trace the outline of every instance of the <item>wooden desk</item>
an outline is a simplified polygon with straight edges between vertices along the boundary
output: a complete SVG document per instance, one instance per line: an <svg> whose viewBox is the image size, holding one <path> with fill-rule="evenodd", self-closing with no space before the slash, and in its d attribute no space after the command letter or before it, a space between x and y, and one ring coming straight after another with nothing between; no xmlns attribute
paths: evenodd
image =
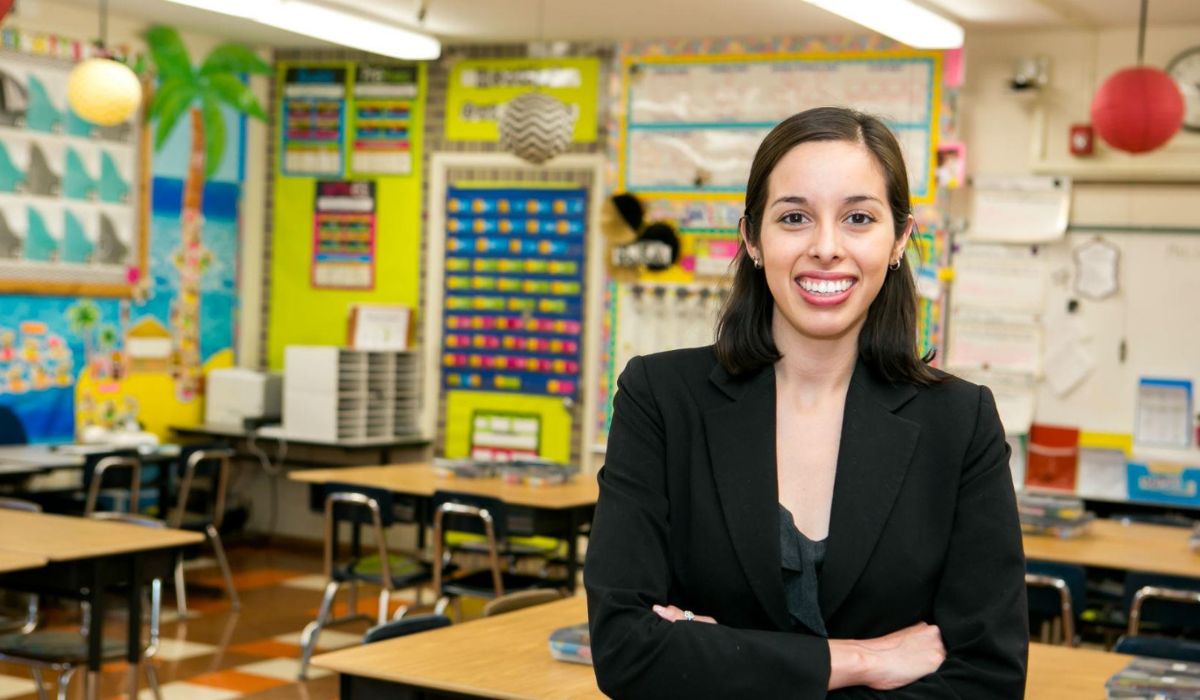
<svg viewBox="0 0 1200 700"><path fill-rule="evenodd" d="M1135 657L1098 650L1074 648L1033 643L1030 647L1026 700L1102 700L1105 696L1104 683Z"/></svg>
<svg viewBox="0 0 1200 700"><path fill-rule="evenodd" d="M1026 558L1102 567L1200 578L1200 554L1192 552L1188 544L1190 531L1184 528L1138 523L1123 524L1117 521L1100 519L1092 522L1087 532L1079 537L1063 539L1045 535L1025 535L1023 539Z"/></svg>
<svg viewBox="0 0 1200 700"><path fill-rule="evenodd" d="M37 555L15 552L0 551L0 573L5 573L43 566L47 564L47 559Z"/></svg>
<svg viewBox="0 0 1200 700"><path fill-rule="evenodd" d="M598 496L598 485L594 476L580 475L565 484L538 486L508 483L499 478L468 478L439 476L428 462L415 464L306 470L289 472L289 479L312 485L311 507L320 511L324 498L324 484L334 482L385 490L413 498L417 522L422 525L430 520L430 500L436 491L452 491L500 499L510 507L509 517L510 529L518 534L548 534L564 539L568 546L567 559L568 587L574 590L578 572L578 537L581 527L591 519ZM419 536L423 546L424 534L423 528ZM513 527L516 522L524 523L519 527Z"/></svg>
<svg viewBox="0 0 1200 700"><path fill-rule="evenodd" d="M271 440L280 444L299 445L311 448L336 449L343 455L348 452L376 452L379 463L388 464L405 460L413 450L420 450L422 456L427 455L424 450L431 442L430 438L422 436L395 436L379 438L357 438L331 441L314 439L286 434L280 425L266 425L252 432L235 426L202 424L197 426L171 425L170 429L177 435L210 438L221 438L245 447L239 450L239 455L255 461L259 458L248 449L250 439L262 441ZM340 460L323 460L319 462L308 460L298 460L293 457L286 460L290 464L305 466L337 464Z"/></svg>
<svg viewBox="0 0 1200 700"><path fill-rule="evenodd" d="M432 691L431 696L465 696L529 700L603 698L590 667L553 660L548 651L548 638L555 629L586 621L586 602L580 596L499 616L317 656L312 664L341 673L340 686L342 699L395 698L401 690ZM1098 700L1104 697L1104 683L1133 657L1100 651L1036 644L1031 644L1026 699L1031 700Z"/></svg>
<svg viewBox="0 0 1200 700"><path fill-rule="evenodd" d="M558 485L536 486L508 483L498 478L468 478L439 476L428 462L415 464L306 470L289 473L289 478L296 481L322 484L330 482L340 482L382 489L399 493L428 497L438 490L453 491L497 498L510 505L549 509L564 509L595 505L598 498L598 485L594 476L578 475L571 481Z"/></svg>
<svg viewBox="0 0 1200 700"><path fill-rule="evenodd" d="M603 699L590 666L558 661L550 657L548 639L554 629L587 621L586 602L581 596L543 605L410 636L316 656L313 665L340 672L340 697L346 700L361 698L395 698L400 689L432 690L440 694L527 700L567 700L588 698Z"/></svg>
<svg viewBox="0 0 1200 700"><path fill-rule="evenodd" d="M153 578L169 579L174 569L177 552L181 547L203 542L203 535L197 533L47 514L0 510L0 556L43 557L45 565L0 573L0 587L37 593L66 596L87 601L91 607L92 622L89 626L88 647L88 697L95 697L101 661L102 632L107 593L115 591L124 594L128 611L126 659L133 665L141 660L142 587Z"/></svg>

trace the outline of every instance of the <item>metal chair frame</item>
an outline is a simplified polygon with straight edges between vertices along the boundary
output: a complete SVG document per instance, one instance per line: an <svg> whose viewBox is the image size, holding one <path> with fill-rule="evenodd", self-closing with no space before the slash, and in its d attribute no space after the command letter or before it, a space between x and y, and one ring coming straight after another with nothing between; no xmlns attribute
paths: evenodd
<svg viewBox="0 0 1200 700"><path fill-rule="evenodd" d="M100 460L94 467L87 493L83 517L90 517L95 513L105 474L111 469L130 469L131 475L130 494L128 512L136 515L139 499L141 472L141 461L135 457L129 456L109 456Z"/></svg>
<svg viewBox="0 0 1200 700"><path fill-rule="evenodd" d="M1187 604L1200 604L1200 591L1178 589L1156 586L1143 586L1134 595L1130 609L1127 632L1128 636L1137 636L1142 616L1142 608L1147 600L1161 600L1171 602Z"/></svg>
<svg viewBox="0 0 1200 700"><path fill-rule="evenodd" d="M1046 575L1025 573L1025 581L1027 586L1046 587L1056 589L1059 594L1061 602L1060 614L1062 625L1064 644L1072 647L1077 645L1074 622L1075 618L1069 587L1065 579Z"/></svg>
<svg viewBox="0 0 1200 700"><path fill-rule="evenodd" d="M240 599L235 587L231 571L219 532L224 517L231 458L235 452L227 448L197 450L190 454L186 462L180 485L176 506L167 519L168 527L178 529L183 526L188 501L199 465L207 461L219 461L216 483L216 499L211 520L205 523L204 532L212 547L222 573L233 611L240 610ZM181 556L175 572L176 606L180 616L187 617L186 590Z"/></svg>

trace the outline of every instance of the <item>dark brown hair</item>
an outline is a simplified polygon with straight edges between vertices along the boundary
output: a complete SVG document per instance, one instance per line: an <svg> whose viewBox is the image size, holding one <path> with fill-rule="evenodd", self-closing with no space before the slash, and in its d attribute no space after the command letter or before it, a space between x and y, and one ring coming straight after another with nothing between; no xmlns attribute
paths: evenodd
<svg viewBox="0 0 1200 700"><path fill-rule="evenodd" d="M846 108L822 107L800 112L777 125L764 139L754 157L746 189L745 229L751 244L759 246L770 175L783 156L800 144L816 141L845 141L863 144L877 160L884 174L889 204L894 220L896 240L903 234L912 211L907 174L900 146L891 132L878 118ZM915 285L906 262L897 270L889 270L879 292L870 306L859 339L859 357L884 381L924 385L937 382L939 378L927 365L933 353L922 357L916 345L917 301ZM777 362L782 356L775 345L771 324L774 302L763 273L755 268L743 240L735 260L733 286L718 318L715 349L719 360L727 371L737 376Z"/></svg>

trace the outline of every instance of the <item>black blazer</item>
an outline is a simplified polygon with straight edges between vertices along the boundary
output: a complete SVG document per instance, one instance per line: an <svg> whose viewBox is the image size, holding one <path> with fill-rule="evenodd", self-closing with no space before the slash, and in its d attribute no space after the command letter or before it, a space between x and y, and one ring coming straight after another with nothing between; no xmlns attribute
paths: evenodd
<svg viewBox="0 0 1200 700"><path fill-rule="evenodd" d="M601 690L614 697L915 698L1011 699L1023 697L1028 641L1023 550L1004 433L989 390L952 377L930 387L885 384L859 361L847 394L825 561L819 577L819 604L831 639L861 639L884 635L923 620L940 626L948 656L938 672L890 693L857 686L828 694L829 656L827 640L792 630L782 582L777 504L775 379L772 366L740 380L723 371L710 346L633 358L618 381L605 465L599 474L600 494L589 542L585 572L595 671ZM719 625L663 621L649 609L657 602L716 617Z"/></svg>

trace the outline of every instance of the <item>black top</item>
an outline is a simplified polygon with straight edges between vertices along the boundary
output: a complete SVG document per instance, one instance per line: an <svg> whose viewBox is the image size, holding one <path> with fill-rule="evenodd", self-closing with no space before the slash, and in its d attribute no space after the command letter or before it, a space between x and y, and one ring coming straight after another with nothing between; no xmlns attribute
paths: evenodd
<svg viewBox="0 0 1200 700"><path fill-rule="evenodd" d="M787 609L798 631L806 631L827 639L828 635L820 610L818 595L818 577L825 558L826 540L814 541L805 536L794 523L794 515L780 503L779 510L781 557L781 566Z"/></svg>

